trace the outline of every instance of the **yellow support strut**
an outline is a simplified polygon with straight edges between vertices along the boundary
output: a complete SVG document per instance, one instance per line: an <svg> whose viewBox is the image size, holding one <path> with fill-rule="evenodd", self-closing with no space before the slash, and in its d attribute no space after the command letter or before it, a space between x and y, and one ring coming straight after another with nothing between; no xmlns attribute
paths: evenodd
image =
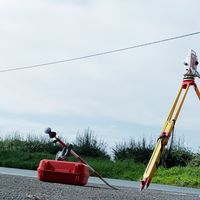
<svg viewBox="0 0 200 200"><path fill-rule="evenodd" d="M143 190L146 185L147 189L157 169L160 162L161 156L163 152L165 146L166 146L171 135L172 130L174 129L175 123L179 115L185 99L191 85L192 86L193 85L197 95L200 101L200 92L197 86L194 81L194 79L189 79L191 80L184 80L182 85L174 102L172 106L168 116L165 122L160 136L158 139L155 147L149 162L147 166L143 176L143 180L141 182L141 188L139 189Z"/></svg>

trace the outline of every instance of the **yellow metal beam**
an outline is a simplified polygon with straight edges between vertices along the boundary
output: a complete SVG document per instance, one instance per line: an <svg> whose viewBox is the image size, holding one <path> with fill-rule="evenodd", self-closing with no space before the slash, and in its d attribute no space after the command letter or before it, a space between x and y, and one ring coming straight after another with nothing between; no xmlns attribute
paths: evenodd
<svg viewBox="0 0 200 200"><path fill-rule="evenodd" d="M166 128L168 124L171 119L177 104L183 89L182 87L181 87L176 98L175 99L175 100L171 108L168 116L164 124L162 131L163 131L163 133Z"/></svg>

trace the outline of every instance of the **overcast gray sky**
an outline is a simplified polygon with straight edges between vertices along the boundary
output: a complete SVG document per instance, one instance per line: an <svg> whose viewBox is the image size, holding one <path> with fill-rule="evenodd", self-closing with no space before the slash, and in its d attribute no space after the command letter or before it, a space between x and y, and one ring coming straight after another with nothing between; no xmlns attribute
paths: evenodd
<svg viewBox="0 0 200 200"><path fill-rule="evenodd" d="M158 138L165 119L181 85L184 66L183 63L189 49L194 49L200 57L200 35L195 36L107 55L33 69L0 73L0 91L1 95L0 112L1 135L5 135L13 131L18 131L24 134L28 133L43 134L43 130L49 126L73 142L77 131L81 131L90 126L100 138L104 138L110 147L117 142L133 138L138 139L143 136L147 138ZM71 58L130 46L194 32L200 31L199 14L200 1L196 0L186 1L187 0L165 1L153 0L149 1L115 0L45 0L1 0L0 5L0 70L12 67L20 67ZM200 115L200 104L192 88L188 95L176 127L175 136L184 138L187 145L197 149L200 139L199 123ZM196 79L196 81L200 88L200 82Z"/></svg>

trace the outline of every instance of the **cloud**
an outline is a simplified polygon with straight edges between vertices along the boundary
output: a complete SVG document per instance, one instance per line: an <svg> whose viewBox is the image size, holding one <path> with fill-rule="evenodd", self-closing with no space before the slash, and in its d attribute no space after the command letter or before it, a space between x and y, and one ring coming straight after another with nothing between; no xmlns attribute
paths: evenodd
<svg viewBox="0 0 200 200"><path fill-rule="evenodd" d="M183 63L188 50L193 47L199 54L198 36L192 37L123 52L45 67L29 70L1 73L1 82L0 86L1 96L0 110L2 114L2 119L6 117L7 122L1 121L5 130L10 118L10 126L16 123L12 116L18 116L17 125L20 129L26 127L31 128L33 123L37 130L44 126L55 117L53 125L62 130L83 128L85 122L85 127L92 126L99 132L106 136L108 132L118 137L123 130L115 128L108 128L114 125L126 129L124 135L129 137L135 127L141 127L147 132L148 127L152 132L156 132L158 127L162 127L164 121L181 84L183 71ZM71 1L52 1L1 1L0 5L0 44L0 69L37 64L81 56L119 48L131 46L196 31L200 28L197 21L199 2L177 1L160 2L154 1L149 2L143 1L138 2L128 1ZM191 128L194 132L199 130L196 126L199 118L198 100L191 91L180 117L180 126ZM71 121L66 126L65 120ZM105 125L102 120L110 122Z"/></svg>

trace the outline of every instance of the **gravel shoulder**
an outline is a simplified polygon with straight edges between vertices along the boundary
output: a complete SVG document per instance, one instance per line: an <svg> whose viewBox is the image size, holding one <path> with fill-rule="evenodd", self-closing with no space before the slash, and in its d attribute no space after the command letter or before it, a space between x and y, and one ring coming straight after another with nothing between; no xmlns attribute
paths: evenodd
<svg viewBox="0 0 200 200"><path fill-rule="evenodd" d="M120 187L118 191L107 188L105 185L89 184L85 186L78 186L62 184L45 182L40 182L37 178L20 176L14 176L10 175L0 174L0 199L9 200L56 200L60 199L69 200L116 200L130 200L128 199L135 200L166 200L170 199L177 200L200 200L200 197L197 195L178 193L174 193L162 191L152 190L145 190L144 192L140 192L137 188L132 188Z"/></svg>

